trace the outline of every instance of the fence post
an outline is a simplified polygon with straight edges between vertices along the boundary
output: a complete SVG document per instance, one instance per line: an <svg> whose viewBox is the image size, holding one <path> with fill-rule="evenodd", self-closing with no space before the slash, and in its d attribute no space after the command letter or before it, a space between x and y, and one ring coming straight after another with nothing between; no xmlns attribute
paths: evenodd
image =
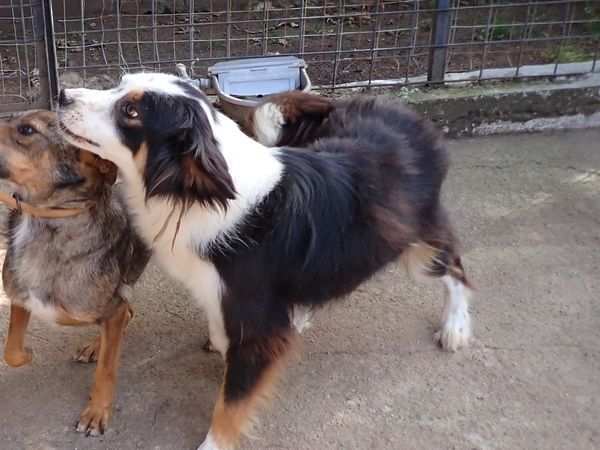
<svg viewBox="0 0 600 450"><path fill-rule="evenodd" d="M43 27L45 35L45 53L47 64L49 105L53 110L55 100L58 95L58 77L56 52L54 36L54 20L52 6L52 0L42 0Z"/></svg>
<svg viewBox="0 0 600 450"><path fill-rule="evenodd" d="M448 43L449 45L450 15L450 0L436 0L436 11L432 30L431 45L429 57L428 77L428 81L434 83L443 82L446 70Z"/></svg>

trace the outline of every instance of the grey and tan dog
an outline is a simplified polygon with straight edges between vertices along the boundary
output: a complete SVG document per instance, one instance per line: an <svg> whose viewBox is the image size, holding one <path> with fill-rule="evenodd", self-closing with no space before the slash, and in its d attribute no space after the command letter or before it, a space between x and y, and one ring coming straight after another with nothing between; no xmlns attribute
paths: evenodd
<svg viewBox="0 0 600 450"><path fill-rule="evenodd" d="M0 122L0 176L12 190L15 198L28 207L10 213L8 228L8 248L3 268L4 289L11 302L9 329L3 359L15 368L32 362L32 351L24 346L25 334L31 313L61 325L99 324L101 328L100 336L76 355L77 360L85 362L98 361L88 404L80 416L76 429L89 435L102 434L106 428L111 412L123 333L132 315L127 293L145 269L150 253L132 229L117 190L112 186L116 178L116 168L113 164L87 152L66 144L58 134L55 113L40 111L21 116L7 122ZM69 217L59 217L69 210Z"/></svg>

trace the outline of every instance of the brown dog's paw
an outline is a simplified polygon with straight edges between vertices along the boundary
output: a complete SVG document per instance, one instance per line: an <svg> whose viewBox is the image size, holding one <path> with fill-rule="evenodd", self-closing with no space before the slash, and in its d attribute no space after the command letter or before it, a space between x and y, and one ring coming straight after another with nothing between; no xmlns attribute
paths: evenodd
<svg viewBox="0 0 600 450"><path fill-rule="evenodd" d="M97 362L99 354L100 348L100 336L98 336L88 344L81 348L77 350L77 353L73 357L73 361L80 363L90 363Z"/></svg>
<svg viewBox="0 0 600 450"><path fill-rule="evenodd" d="M7 350L4 355L4 360L9 366L14 368L23 366L28 364L32 362L33 353L30 348L25 347L22 351L11 351Z"/></svg>
<svg viewBox="0 0 600 450"><path fill-rule="evenodd" d="M76 432L83 433L87 436L98 436L103 435L107 427L110 415L110 408L95 404L90 401L88 405L81 414L78 422L76 426Z"/></svg>

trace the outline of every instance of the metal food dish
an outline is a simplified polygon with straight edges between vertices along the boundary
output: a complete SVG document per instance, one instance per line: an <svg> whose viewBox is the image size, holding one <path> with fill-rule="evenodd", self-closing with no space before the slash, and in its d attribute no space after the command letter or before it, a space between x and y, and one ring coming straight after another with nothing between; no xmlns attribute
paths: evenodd
<svg viewBox="0 0 600 450"><path fill-rule="evenodd" d="M208 69L209 84L200 79L200 86L208 84L218 97L220 105L224 113L238 121L243 119L248 110L256 106L260 101L262 97L292 90L310 91L311 83L306 70L306 64L304 60L293 56L283 57L266 57L220 62Z"/></svg>

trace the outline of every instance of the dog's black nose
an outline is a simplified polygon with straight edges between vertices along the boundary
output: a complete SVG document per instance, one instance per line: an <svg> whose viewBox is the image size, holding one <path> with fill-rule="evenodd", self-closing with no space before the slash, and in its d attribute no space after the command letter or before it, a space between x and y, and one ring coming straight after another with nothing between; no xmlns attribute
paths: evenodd
<svg viewBox="0 0 600 450"><path fill-rule="evenodd" d="M60 107L65 107L73 103L73 101L71 98L67 97L67 95L64 89L61 89L59 94L58 101Z"/></svg>

